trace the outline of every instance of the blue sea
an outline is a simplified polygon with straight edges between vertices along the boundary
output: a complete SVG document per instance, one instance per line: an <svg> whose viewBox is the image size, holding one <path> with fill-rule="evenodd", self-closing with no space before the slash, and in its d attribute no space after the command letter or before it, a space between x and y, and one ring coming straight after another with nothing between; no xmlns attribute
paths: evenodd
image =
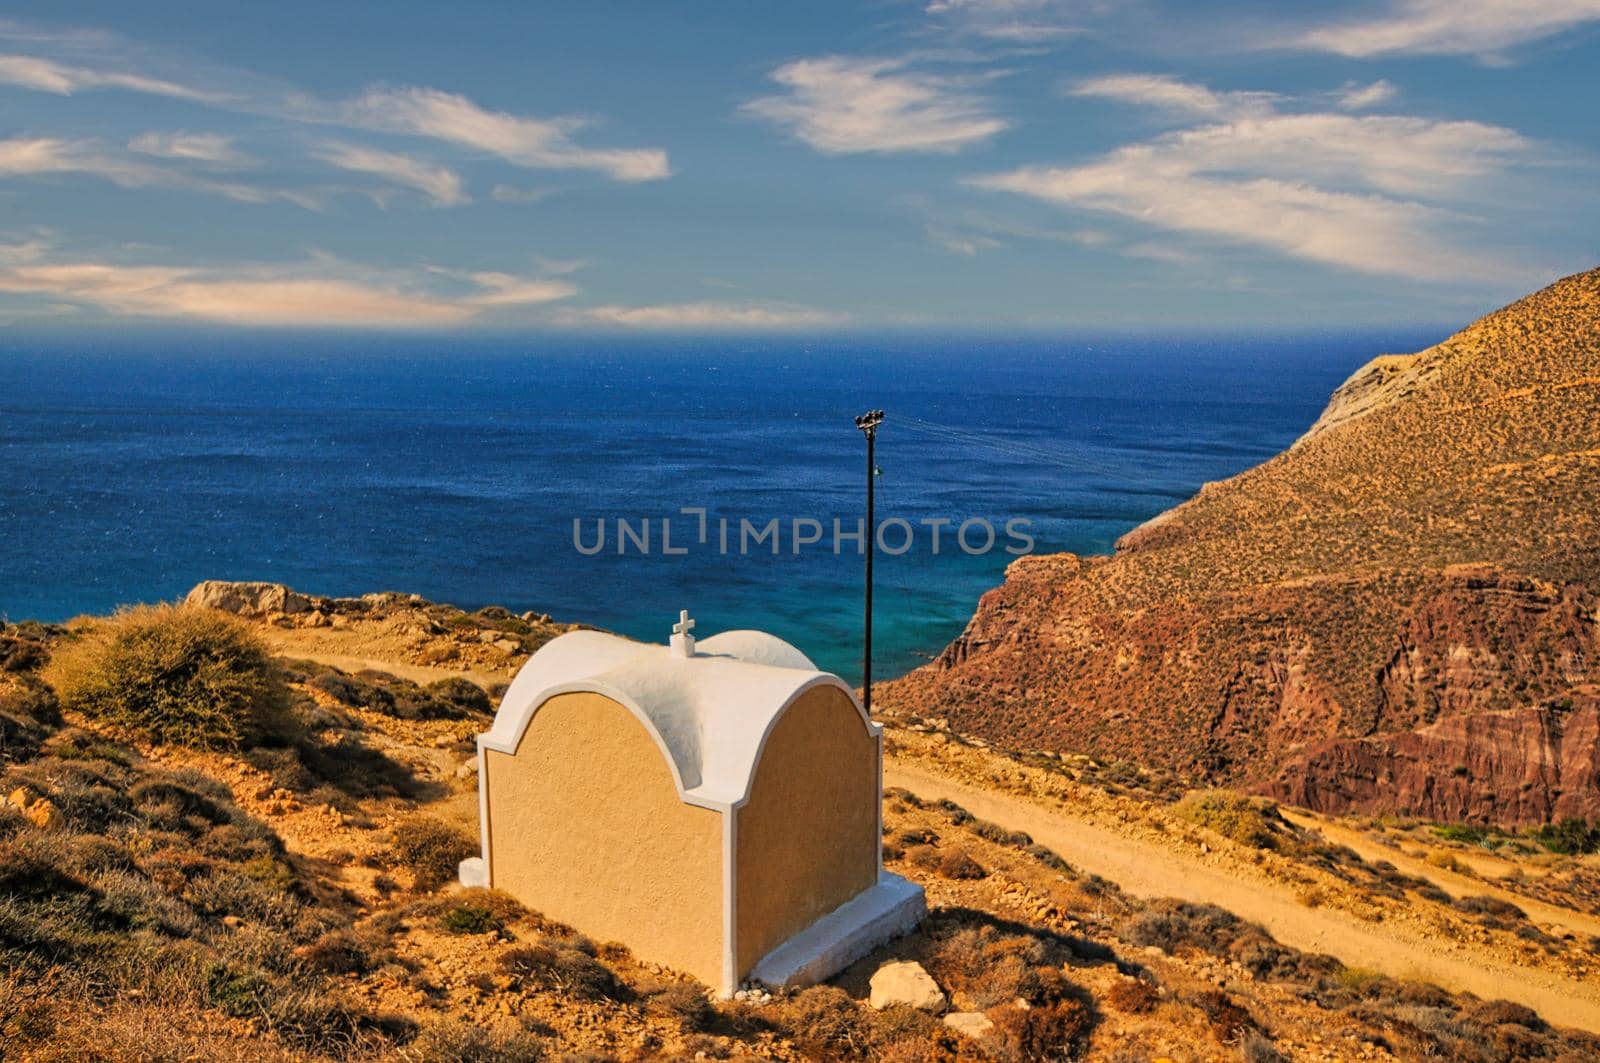
<svg viewBox="0 0 1600 1063"><path fill-rule="evenodd" d="M997 583L1020 543L1004 526L1026 530L1035 551L1107 552L1118 535L1215 481L1272 457L1307 428L1340 381L1373 354L1420 349L1438 336L1422 329L1332 335L1075 336L1068 338L637 339L282 336L249 334L10 339L0 345L0 616L51 620L180 596L201 579L270 580L328 596L396 588L470 608L494 603L663 641L681 608L694 613L698 634L756 626L790 639L825 667L859 679L862 558L848 537L834 551L833 520L851 532L865 501L865 443L852 418L870 407L886 411L877 441L877 505L887 547L909 550L877 557L875 675L896 675L925 661L961 631L980 594ZM779 534L740 552L741 520L759 534L775 517ZM954 540L966 521L968 553ZM997 532L986 553L983 521Z"/></svg>

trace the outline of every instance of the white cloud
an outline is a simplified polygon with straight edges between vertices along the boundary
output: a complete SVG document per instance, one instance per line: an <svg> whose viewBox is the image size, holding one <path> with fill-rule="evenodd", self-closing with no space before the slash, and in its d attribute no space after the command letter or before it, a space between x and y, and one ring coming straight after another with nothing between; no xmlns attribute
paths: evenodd
<svg viewBox="0 0 1600 1063"><path fill-rule="evenodd" d="M576 169L602 172L619 181L636 182L667 178L671 172L666 153L659 149L603 149L578 146L570 136L586 123L574 118L540 119L484 109L465 96L424 87L394 89L374 89L340 109L344 120L354 126L428 137L491 153L519 166L546 169Z"/></svg>
<svg viewBox="0 0 1600 1063"><path fill-rule="evenodd" d="M572 310L560 316L558 321L568 324L592 324L649 330L773 330L834 326L847 321L846 315L787 304L694 302L690 303L637 306L606 305Z"/></svg>
<svg viewBox="0 0 1600 1063"><path fill-rule="evenodd" d="M268 188L239 182L219 181L156 165L118 153L98 141L87 139L70 140L48 137L18 137L0 141L0 178L76 174L98 177L125 188L169 187L187 189L247 203L289 202L310 210L320 209L321 201L315 193L300 190Z"/></svg>
<svg viewBox="0 0 1600 1063"><path fill-rule="evenodd" d="M538 304L565 299L577 294L578 288L570 282L546 278L526 278L498 272L472 272L468 278L483 290L466 298L469 304L484 307Z"/></svg>
<svg viewBox="0 0 1600 1063"><path fill-rule="evenodd" d="M1321 26L1294 37L1290 43L1307 48L1354 57L1369 57L1394 54L1492 55L1519 44L1548 37L1590 21L1600 20L1600 0L1392 0L1383 14Z"/></svg>
<svg viewBox="0 0 1600 1063"><path fill-rule="evenodd" d="M466 324L488 311L562 299L577 292L571 284L490 272L455 274L468 280L471 289L463 294L445 293L427 281L432 271L410 274L367 271L324 256L290 265L181 266L128 264L92 259L72 259L54 255L44 242L0 245L0 293L34 296L122 316L188 320L262 327L430 328Z"/></svg>
<svg viewBox="0 0 1600 1063"><path fill-rule="evenodd" d="M1151 227L1267 249L1291 257L1363 272L1440 279L1481 279L1505 268L1460 248L1450 237L1495 179L1536 154L1534 145L1510 129L1473 122L1436 121L1412 117L1314 113L1266 115L1214 122L1117 149L1087 163L1067 166L1033 166L977 177L969 183L1070 207L1127 218Z"/></svg>
<svg viewBox="0 0 1600 1063"><path fill-rule="evenodd" d="M96 38L96 65L71 64L39 55L0 55L0 82L66 96L85 89L113 89L178 98L236 112L298 122L421 136L495 155L519 166L540 169L569 169L599 172L619 181L634 182L662 179L672 174L666 151L658 148L593 148L576 143L572 137L591 123L576 117L539 118L486 109L463 95L428 87L375 87L351 101L326 101L291 92L243 74L233 78L249 88L226 94L122 69L126 47ZM0 38L18 39L0 20Z"/></svg>
<svg viewBox="0 0 1600 1063"><path fill-rule="evenodd" d="M1341 108L1350 111L1364 110L1390 101L1398 95L1398 88L1385 79L1379 79L1367 85L1348 84L1339 92L1338 103Z"/></svg>
<svg viewBox="0 0 1600 1063"><path fill-rule="evenodd" d="M829 56L792 62L773 71L770 78L790 91L786 94L755 99L743 105L743 112L778 125L824 154L924 152L953 153L1007 129L1010 123L992 114L986 101L971 92L970 80L909 71L905 60Z"/></svg>
<svg viewBox="0 0 1600 1063"><path fill-rule="evenodd" d="M14 55L0 55L0 82L59 95L70 95L86 89L115 89L211 103L221 103L226 97L162 79L131 73L102 70L66 64L42 57Z"/></svg>
<svg viewBox="0 0 1600 1063"><path fill-rule="evenodd" d="M377 176L395 184L422 192L440 206L453 206L468 202L459 174L449 168L424 161L408 155L340 142L327 142L313 152L314 156L336 167L347 171Z"/></svg>
<svg viewBox="0 0 1600 1063"><path fill-rule="evenodd" d="M1068 90L1075 96L1108 99L1145 106L1187 117L1233 117L1270 113L1279 97L1268 92L1217 92L1203 86L1165 75L1129 74L1105 76L1079 82Z"/></svg>
<svg viewBox="0 0 1600 1063"><path fill-rule="evenodd" d="M234 145L234 138L218 134L177 132L168 133L149 132L133 137L128 146L133 151L154 157L231 166L253 165L255 161L237 150Z"/></svg>

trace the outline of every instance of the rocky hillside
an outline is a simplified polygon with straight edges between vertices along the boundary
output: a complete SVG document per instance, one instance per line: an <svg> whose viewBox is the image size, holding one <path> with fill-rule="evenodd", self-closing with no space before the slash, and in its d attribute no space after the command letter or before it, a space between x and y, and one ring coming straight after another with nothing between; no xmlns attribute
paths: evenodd
<svg viewBox="0 0 1600 1063"><path fill-rule="evenodd" d="M965 632L932 664L876 692L885 710L919 713L1003 742L1156 762L1198 777L1247 784L1299 805L1326 811L1404 812L1445 820L1524 824L1571 817L1600 819L1600 522L1600 269L1567 278L1412 356L1382 356L1353 375L1309 433L1280 456L1220 484L1127 534L1112 557L1040 556L1013 563L1004 584L985 595Z"/></svg>
<svg viewBox="0 0 1600 1063"><path fill-rule="evenodd" d="M1061 1060L1342 1063L1353 1060L1577 1063L1600 1057L1600 924L1595 921L1595 856L1556 855L1527 838L1444 838L1425 828L1368 835L1331 822L1288 820L1269 801L1210 791L1179 796L1170 779L1076 758L1016 756L925 725L888 728L884 861L925 888L931 912L919 930L868 956L829 984L796 991L753 988L720 1002L687 977L529 910L508 895L454 884L454 869L479 836L472 736L490 724L490 688L506 679L556 624L491 607L470 613L403 594L317 600L275 585L208 584L186 607L146 607L62 625L0 625L0 1059L36 1063L214 1060L224 1063L510 1063L741 1059L985 1063ZM250 739L218 723L265 708ZM1081 863L1110 856L1139 872L1104 876ZM1351 947L1350 935L1382 940L1378 958ZM1194 897L1194 882L1224 883L1224 896ZM1253 921L1267 911L1298 946ZM1452 974L1463 965L1488 976L1468 985Z"/></svg>

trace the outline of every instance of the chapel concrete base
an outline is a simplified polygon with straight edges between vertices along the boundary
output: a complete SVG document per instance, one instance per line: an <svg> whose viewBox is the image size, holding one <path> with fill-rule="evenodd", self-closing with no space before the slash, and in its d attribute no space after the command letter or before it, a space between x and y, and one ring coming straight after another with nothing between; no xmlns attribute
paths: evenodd
<svg viewBox="0 0 1600 1063"><path fill-rule="evenodd" d="M913 931L927 911L923 888L902 877L888 872L881 872L877 883L801 931L760 960L750 974L749 980L771 988L810 986L832 976L886 942Z"/></svg>

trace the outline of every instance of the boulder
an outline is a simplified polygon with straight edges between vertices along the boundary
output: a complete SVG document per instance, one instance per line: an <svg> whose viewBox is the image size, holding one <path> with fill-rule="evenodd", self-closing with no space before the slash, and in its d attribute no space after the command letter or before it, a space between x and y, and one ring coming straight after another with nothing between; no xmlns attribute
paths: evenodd
<svg viewBox="0 0 1600 1063"><path fill-rule="evenodd" d="M899 1004L937 1013L945 1008L947 999L934 980L919 963L911 961L891 961L880 966L870 979L870 1003L873 1008L880 1009Z"/></svg>
<svg viewBox="0 0 1600 1063"><path fill-rule="evenodd" d="M275 613L296 614L312 610L312 600L282 584L265 582L238 582L207 580L194 587L185 598L185 604L212 608L246 617L260 617Z"/></svg>
<svg viewBox="0 0 1600 1063"><path fill-rule="evenodd" d="M981 1012L953 1012L944 1016L944 1026L971 1038L981 1038L993 1030L995 1023Z"/></svg>

